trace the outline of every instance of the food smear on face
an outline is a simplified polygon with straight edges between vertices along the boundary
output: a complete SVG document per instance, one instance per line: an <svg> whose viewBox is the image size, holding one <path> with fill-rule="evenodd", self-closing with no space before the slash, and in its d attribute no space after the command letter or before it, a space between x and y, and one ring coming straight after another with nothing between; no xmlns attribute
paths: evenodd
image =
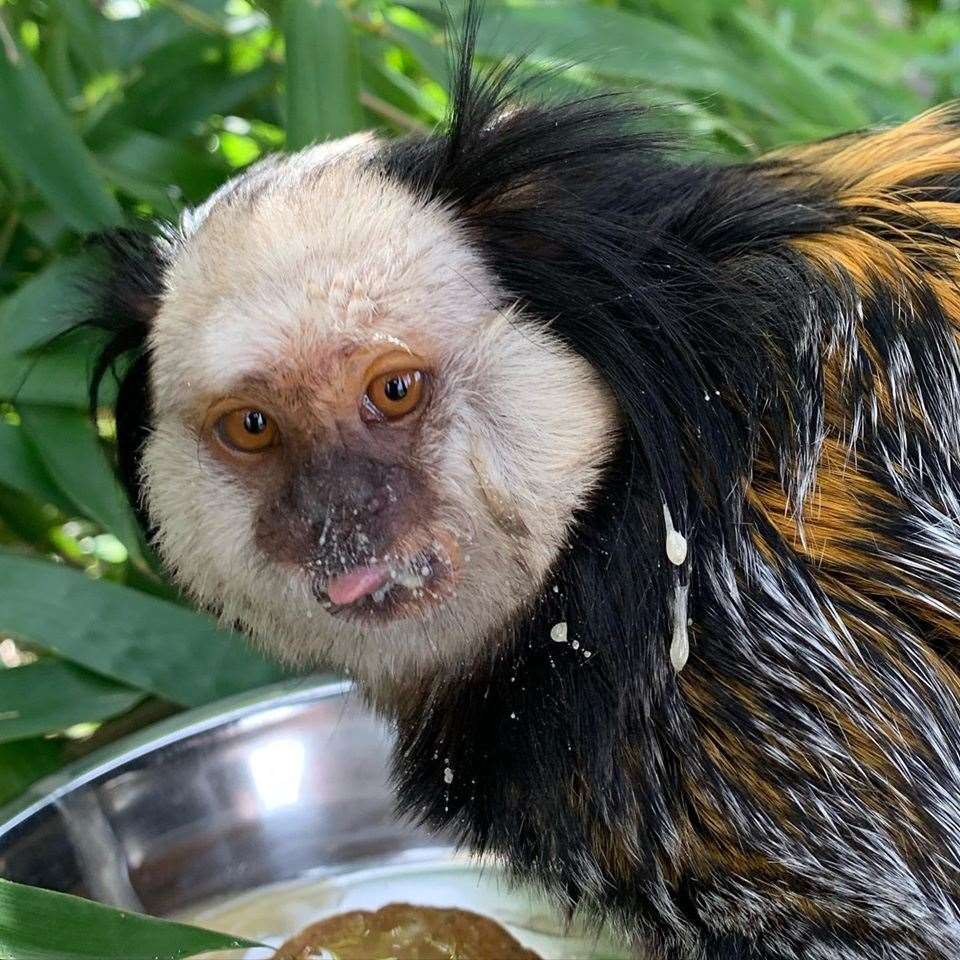
<svg viewBox="0 0 960 960"><path fill-rule="evenodd" d="M428 960L540 960L539 956L519 943L507 930L490 918L462 909L416 906L403 903L391 903L375 911L355 910L330 917L310 926L282 945L274 956L274 960Z"/></svg>

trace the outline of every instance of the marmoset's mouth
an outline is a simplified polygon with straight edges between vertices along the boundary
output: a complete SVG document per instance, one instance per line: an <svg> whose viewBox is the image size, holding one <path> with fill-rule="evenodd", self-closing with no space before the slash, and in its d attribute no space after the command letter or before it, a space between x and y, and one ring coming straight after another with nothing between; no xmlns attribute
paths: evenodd
<svg viewBox="0 0 960 960"><path fill-rule="evenodd" d="M313 592L327 611L336 617L363 622L380 622L419 616L448 597L453 580L453 566L445 550L436 546L407 555L355 566L335 575L316 579Z"/></svg>

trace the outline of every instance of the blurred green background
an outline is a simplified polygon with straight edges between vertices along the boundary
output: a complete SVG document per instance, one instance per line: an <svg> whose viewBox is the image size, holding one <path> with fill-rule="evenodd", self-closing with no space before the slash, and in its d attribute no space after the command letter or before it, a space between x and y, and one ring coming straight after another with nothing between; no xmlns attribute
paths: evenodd
<svg viewBox="0 0 960 960"><path fill-rule="evenodd" d="M428 129L444 116L446 60L440 3L341 0L0 0L0 804L48 771L160 716L276 679L280 671L185 606L159 573L111 473L113 423L107 389L96 427L87 422L85 389L95 337L74 335L43 354L37 348L83 313L90 290L80 279L99 270L95 255L83 249L83 234L144 218L171 218L262 154L371 126L392 135ZM565 90L616 87L664 108L664 122L686 130L695 149L734 158L864 125L900 119L960 93L960 4L955 0L531 0L488 0L479 46L483 62L529 50L529 66L574 62L554 84Z"/></svg>

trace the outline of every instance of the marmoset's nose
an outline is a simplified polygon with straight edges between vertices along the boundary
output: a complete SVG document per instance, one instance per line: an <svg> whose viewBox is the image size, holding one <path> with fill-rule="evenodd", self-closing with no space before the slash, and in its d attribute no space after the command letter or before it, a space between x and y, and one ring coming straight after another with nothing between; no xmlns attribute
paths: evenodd
<svg viewBox="0 0 960 960"><path fill-rule="evenodd" d="M326 570L335 571L381 555L422 518L422 482L418 474L405 465L380 461L344 448L326 448L315 452L296 466L275 495L267 500L261 509L256 528L257 544L273 557L290 562L309 563Z"/></svg>

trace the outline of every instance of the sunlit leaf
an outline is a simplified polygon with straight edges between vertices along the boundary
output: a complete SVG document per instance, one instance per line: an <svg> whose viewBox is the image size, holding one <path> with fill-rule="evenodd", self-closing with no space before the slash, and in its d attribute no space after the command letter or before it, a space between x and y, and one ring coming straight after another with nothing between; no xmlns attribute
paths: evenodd
<svg viewBox="0 0 960 960"><path fill-rule="evenodd" d="M0 879L0 960L180 960L205 951L257 946L257 942L115 909L88 900Z"/></svg>
<svg viewBox="0 0 960 960"><path fill-rule="evenodd" d="M47 659L14 668L0 669L0 742L26 739L64 730L78 723L102 721L126 712L144 699L144 693L116 683L64 661Z"/></svg>
<svg viewBox="0 0 960 960"><path fill-rule="evenodd" d="M15 166L40 191L59 214L78 231L93 231L115 225L122 220L122 210L107 188L91 156L58 103L33 59L23 49L8 44L0 46L0 155Z"/></svg>
<svg viewBox="0 0 960 960"><path fill-rule="evenodd" d="M6 632L114 680L154 694L173 703L186 706L197 705L281 679L284 673L248 647L238 636L219 630L211 619L170 602L112 583L94 581L85 575L61 565L0 551L0 632Z"/></svg>
<svg viewBox="0 0 960 960"><path fill-rule="evenodd" d="M287 147L294 150L315 141L333 138L353 132L362 127L363 117L359 101L359 60L355 37L346 14L335 0L286 0L283 25L286 48Z"/></svg>
<svg viewBox="0 0 960 960"><path fill-rule="evenodd" d="M145 564L140 545L141 536L137 522L86 412L75 408L39 405L27 405L20 408L22 427L29 442L55 483L74 504L81 515L93 520L117 536L131 554Z"/></svg>

